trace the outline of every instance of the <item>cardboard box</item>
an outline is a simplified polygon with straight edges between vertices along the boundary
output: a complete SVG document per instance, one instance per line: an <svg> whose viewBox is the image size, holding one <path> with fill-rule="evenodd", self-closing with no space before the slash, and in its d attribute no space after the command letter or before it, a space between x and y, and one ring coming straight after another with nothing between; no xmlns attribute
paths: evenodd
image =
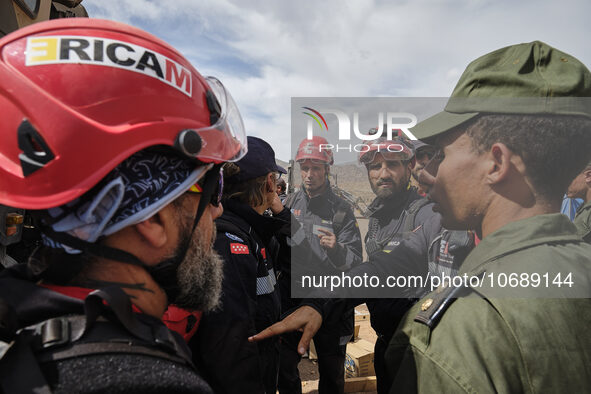
<svg viewBox="0 0 591 394"><path fill-rule="evenodd" d="M361 325L355 325L354 328L353 340L357 340L359 336L360 326Z"/></svg>
<svg viewBox="0 0 591 394"><path fill-rule="evenodd" d="M311 339L308 355L309 360L317 360L318 358L317 353L315 347L314 341L312 340Z"/></svg>
<svg viewBox="0 0 591 394"><path fill-rule="evenodd" d="M355 311L355 319L354 317L355 322L363 321L365 320L369 320L370 318L370 314L368 313L361 313L356 310Z"/></svg>
<svg viewBox="0 0 591 394"><path fill-rule="evenodd" d="M349 378L345 379L345 383L344 390L345 393L366 392L371 392L377 390L377 381L375 376L367 376L369 377Z"/></svg>
<svg viewBox="0 0 591 394"><path fill-rule="evenodd" d="M347 346L347 351L345 363L345 374L346 378L371 376L375 375L374 360L374 343L361 339L353 343L349 343Z"/></svg>

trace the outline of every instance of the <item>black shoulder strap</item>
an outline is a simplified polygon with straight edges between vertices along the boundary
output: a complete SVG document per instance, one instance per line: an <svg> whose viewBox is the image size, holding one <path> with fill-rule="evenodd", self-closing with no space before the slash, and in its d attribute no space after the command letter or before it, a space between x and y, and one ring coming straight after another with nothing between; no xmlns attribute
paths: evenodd
<svg viewBox="0 0 591 394"><path fill-rule="evenodd" d="M411 202L411 203L406 210L405 218L404 219L402 228L402 232L406 233L411 232L416 228L415 222L416 216L422 207L426 206L430 202L425 198L419 198Z"/></svg>
<svg viewBox="0 0 591 394"><path fill-rule="evenodd" d="M141 321L132 311L128 296L119 287L109 287L91 293L85 300L85 315L73 315L49 319L19 330L9 343L0 340L0 383L5 393L33 392L38 393L52 393L40 369L39 363L54 361L97 354L115 353L130 354L141 354L164 359L193 368L190 352L184 343L163 325L156 325ZM112 318L120 324L112 324Z"/></svg>
<svg viewBox="0 0 591 394"><path fill-rule="evenodd" d="M335 232L335 234L339 232L343 228L348 206L344 203L339 201L335 213L334 212L332 223L333 221L333 229Z"/></svg>
<svg viewBox="0 0 591 394"><path fill-rule="evenodd" d="M0 342L8 347L0 360L0 383L3 393L30 393L51 394L51 390L31 349L30 345L24 341L17 338L9 343Z"/></svg>
<svg viewBox="0 0 591 394"><path fill-rule="evenodd" d="M449 307L457 298L465 296L472 292L478 293L478 290L468 286L461 286L457 287L453 286L446 286L442 285L418 302L421 302L420 310L414 318L414 321L421 323L432 329L437 325L443 315ZM485 272L483 271L475 275L481 279Z"/></svg>
<svg viewBox="0 0 591 394"><path fill-rule="evenodd" d="M450 305L460 296L464 295L469 290L464 287L448 287L446 288L438 288L435 292L430 294L427 298L423 298L420 302L422 302L421 305L420 310L413 320L426 325L431 329L434 328Z"/></svg>
<svg viewBox="0 0 591 394"><path fill-rule="evenodd" d="M17 331L17 318L16 313L12 307L0 297L0 387L3 393L9 393L32 392L44 394L50 394L51 390L44 377L29 345L25 341L18 340Z"/></svg>

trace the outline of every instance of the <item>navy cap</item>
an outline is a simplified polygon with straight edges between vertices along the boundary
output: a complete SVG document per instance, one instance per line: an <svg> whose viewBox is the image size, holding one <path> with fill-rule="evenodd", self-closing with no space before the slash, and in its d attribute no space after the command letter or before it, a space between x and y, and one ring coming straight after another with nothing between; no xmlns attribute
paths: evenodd
<svg viewBox="0 0 591 394"><path fill-rule="evenodd" d="M235 163L240 168L240 172L228 179L229 181L236 182L250 180L267 174L271 172L277 172L283 174L287 172L284 168L276 164L274 151L270 145L265 141L257 137L252 136L248 136L247 141L248 151L244 157Z"/></svg>

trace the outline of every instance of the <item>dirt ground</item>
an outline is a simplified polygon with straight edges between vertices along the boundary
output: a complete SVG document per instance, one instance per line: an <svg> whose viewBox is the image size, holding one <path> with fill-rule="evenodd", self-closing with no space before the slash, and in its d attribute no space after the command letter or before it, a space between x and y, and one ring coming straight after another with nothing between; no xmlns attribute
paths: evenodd
<svg viewBox="0 0 591 394"><path fill-rule="evenodd" d="M318 378L319 380L317 362L314 360L310 360L307 358L303 358L299 365L300 376L302 381L302 392L311 394L318 393ZM355 322L356 325L360 325L359 337L375 344L377 337L375 331L371 328L369 319ZM356 312L359 314L369 314L366 304L364 304L356 308ZM377 393L375 390L368 393Z"/></svg>

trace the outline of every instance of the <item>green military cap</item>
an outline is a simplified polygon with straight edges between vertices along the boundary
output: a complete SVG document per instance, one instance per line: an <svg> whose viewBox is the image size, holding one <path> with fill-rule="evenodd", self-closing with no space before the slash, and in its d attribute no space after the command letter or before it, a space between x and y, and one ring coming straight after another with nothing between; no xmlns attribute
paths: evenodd
<svg viewBox="0 0 591 394"><path fill-rule="evenodd" d="M419 139L429 138L445 132L483 113L580 115L591 117L591 74L587 67L574 57L558 50L540 41L536 41L503 48L485 55L471 62L463 73L443 111L417 124L411 131Z"/></svg>

